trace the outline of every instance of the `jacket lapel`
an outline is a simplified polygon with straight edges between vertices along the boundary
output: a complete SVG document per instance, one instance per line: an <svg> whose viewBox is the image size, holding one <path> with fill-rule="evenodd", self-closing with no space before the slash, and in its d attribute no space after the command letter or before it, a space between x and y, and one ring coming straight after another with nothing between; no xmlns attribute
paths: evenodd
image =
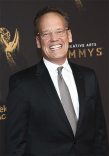
<svg viewBox="0 0 109 156"><path fill-rule="evenodd" d="M83 116L85 107L85 86L83 73L79 66L71 63L69 63L72 69L75 81L77 88L78 95L79 99L79 117L77 125L76 136L79 131Z"/></svg>
<svg viewBox="0 0 109 156"><path fill-rule="evenodd" d="M51 102L54 106L58 112L60 116L63 120L64 122L67 126L73 135L72 130L67 118L62 106L61 102L59 98L56 90L49 74L47 69L44 64L43 60L41 60L37 65L36 73L35 75L38 80L42 86L50 100L51 100Z"/></svg>

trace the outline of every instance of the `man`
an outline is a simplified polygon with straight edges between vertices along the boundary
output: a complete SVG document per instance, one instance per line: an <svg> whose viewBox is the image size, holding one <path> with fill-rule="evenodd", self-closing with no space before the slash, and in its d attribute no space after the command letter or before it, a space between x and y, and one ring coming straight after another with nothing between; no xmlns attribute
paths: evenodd
<svg viewBox="0 0 109 156"><path fill-rule="evenodd" d="M37 156L93 156L103 156L107 155L108 145L106 128L100 96L97 80L94 71L88 68L73 64L67 61L67 55L69 44L69 42L72 42L72 36L71 31L68 27L68 19L65 13L57 8L50 7L46 7L39 11L35 19L36 41L37 47L42 49L42 55L43 57L40 62L36 65L13 75L10 79L10 92L7 98L8 104L7 122L6 141L6 151L7 155L16 156L28 155Z"/></svg>

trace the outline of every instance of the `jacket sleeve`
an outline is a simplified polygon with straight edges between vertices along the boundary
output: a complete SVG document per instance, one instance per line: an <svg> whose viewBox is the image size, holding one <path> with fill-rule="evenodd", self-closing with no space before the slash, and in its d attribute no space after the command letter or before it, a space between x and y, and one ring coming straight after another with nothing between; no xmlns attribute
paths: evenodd
<svg viewBox="0 0 109 156"><path fill-rule="evenodd" d="M8 96L7 97L7 112L6 129L6 152L7 156L9 155L14 156L21 156L26 154L27 146L27 139L28 129L29 111L29 107L28 98L27 98L25 89L23 85L19 79L15 76L11 76L9 83L9 87L10 91Z"/></svg>
<svg viewBox="0 0 109 156"><path fill-rule="evenodd" d="M106 128L105 118L104 115L102 105L100 93L98 82L96 77L95 75L96 89L96 100L95 115L95 143L94 156L109 156L108 149L109 151L108 147L109 149L108 144L108 140Z"/></svg>

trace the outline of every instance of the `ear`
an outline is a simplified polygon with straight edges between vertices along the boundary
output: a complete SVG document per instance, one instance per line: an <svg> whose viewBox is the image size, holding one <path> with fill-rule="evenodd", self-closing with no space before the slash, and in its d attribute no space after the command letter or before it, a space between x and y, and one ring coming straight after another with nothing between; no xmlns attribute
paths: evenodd
<svg viewBox="0 0 109 156"><path fill-rule="evenodd" d="M37 48L41 48L41 46L39 36L36 36L35 38L36 40Z"/></svg>
<svg viewBox="0 0 109 156"><path fill-rule="evenodd" d="M72 35L71 30L68 30L68 33L69 43L73 42L72 41Z"/></svg>

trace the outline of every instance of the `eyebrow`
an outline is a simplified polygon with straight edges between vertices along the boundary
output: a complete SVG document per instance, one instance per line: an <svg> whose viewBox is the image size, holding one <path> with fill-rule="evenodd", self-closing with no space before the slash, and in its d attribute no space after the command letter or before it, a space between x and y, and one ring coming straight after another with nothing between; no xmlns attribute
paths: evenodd
<svg viewBox="0 0 109 156"><path fill-rule="evenodd" d="M58 29L54 29L56 30L65 29L63 28L56 28ZM50 30L46 30L41 32L48 32L49 31L50 33Z"/></svg>

